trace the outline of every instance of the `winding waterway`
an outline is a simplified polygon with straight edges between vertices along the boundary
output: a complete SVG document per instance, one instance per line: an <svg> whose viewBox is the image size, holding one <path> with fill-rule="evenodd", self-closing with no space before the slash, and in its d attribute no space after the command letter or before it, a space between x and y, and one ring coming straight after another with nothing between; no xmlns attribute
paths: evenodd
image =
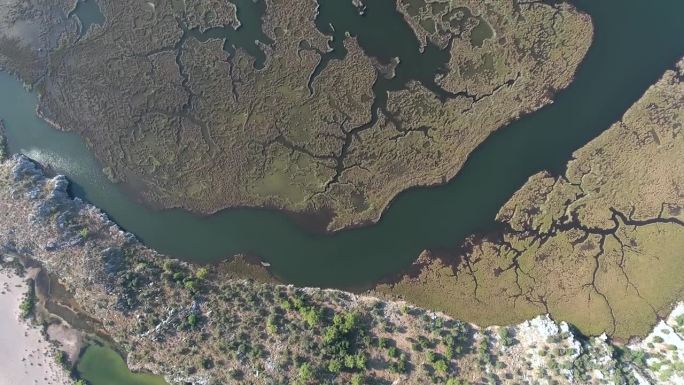
<svg viewBox="0 0 684 385"><path fill-rule="evenodd" d="M255 254L270 263L275 274L293 284L332 287L355 287L367 285L406 269L424 248L454 248L469 234L490 231L496 225L493 219L499 208L529 176L543 169L560 172L573 152L621 117L622 113L684 53L684 1L674 0L647 1L643 0L579 0L574 3L591 15L595 26L595 40L573 83L556 97L555 103L501 129L489 138L473 153L460 173L445 186L412 189L399 195L378 224L331 234L309 232L285 214L271 210L251 209L226 210L211 216L199 216L180 210L157 211L144 207L107 180L79 136L55 130L35 116L36 97L9 75L0 74L0 116L5 122L11 152L21 152L50 165L73 180L73 193L101 208L115 221L150 246L166 254L204 263L220 260L235 253ZM362 43L384 25L370 25L367 19L352 11L348 17L358 18L339 24L353 26ZM368 2L370 15L373 2Z"/></svg>

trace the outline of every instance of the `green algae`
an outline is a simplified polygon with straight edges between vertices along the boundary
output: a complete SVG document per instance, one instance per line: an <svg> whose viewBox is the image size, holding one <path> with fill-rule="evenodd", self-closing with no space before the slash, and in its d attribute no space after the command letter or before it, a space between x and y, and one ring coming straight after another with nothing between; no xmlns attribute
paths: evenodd
<svg viewBox="0 0 684 385"><path fill-rule="evenodd" d="M131 373L122 357L115 351L107 347L93 344L88 347L80 359L77 368L80 377L88 381L89 385L169 385L162 377L146 374Z"/></svg>

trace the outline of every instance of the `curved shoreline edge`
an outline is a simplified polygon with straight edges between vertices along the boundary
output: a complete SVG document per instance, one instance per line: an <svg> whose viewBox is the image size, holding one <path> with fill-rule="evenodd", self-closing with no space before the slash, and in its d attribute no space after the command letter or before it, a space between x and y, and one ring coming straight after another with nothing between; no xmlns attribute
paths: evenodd
<svg viewBox="0 0 684 385"><path fill-rule="evenodd" d="M681 128L684 123L684 59L680 59L625 112L622 118L599 136L576 151L563 173L556 175L543 171L530 176L528 180L501 208L495 218L502 226L494 233L472 236L456 249L425 250L408 273L376 288L380 292L401 297L424 306L441 310L455 317L473 317L477 323L511 323L544 313L570 321L586 334L606 333L625 340L635 335L643 335L668 313L671 303L681 300L684 286L677 277L684 271L680 253L684 245L684 199L680 192L684 186L684 171L680 166L684 151Z"/></svg>
<svg viewBox="0 0 684 385"><path fill-rule="evenodd" d="M91 319L103 321L100 327L128 353L127 362L132 369L164 375L171 384L187 382L202 383L239 374L243 379L288 378L295 382L301 375L302 363L271 367L256 365L286 354L293 346L313 368L316 376L341 384L361 374L366 379L404 380L407 384L422 383L431 375L446 381L453 378L470 382L522 374L543 380L573 383L578 375L602 381L611 377L653 379L669 367L660 363L656 371L649 363L660 362L660 350L680 343L684 317L676 311L668 322L673 333L661 343L663 324L656 331L661 337L648 336L629 345L613 344L607 336L583 337L565 322L555 323L545 315L518 325L482 329L441 314L414 307L404 302L384 301L374 297L354 295L340 291L266 284L242 278L228 267L214 271L167 258L139 244L132 235L122 231L99 210L67 195L68 181L62 176L46 178L39 166L24 156L14 156L0 165L0 206L7 215L0 224L0 242L2 253L19 253L41 263L67 290L72 308ZM329 363L318 351L307 353L305 339L322 344L326 329L333 326L332 314L357 314L354 326L370 337L369 343L354 340L363 355L364 368L340 373L331 372ZM246 362L232 354L241 349L238 344L224 351L219 347L226 340L246 338L264 351ZM184 342L194 344L200 342L204 348L179 361L177 355ZM425 365L447 366L443 371L433 372L420 369ZM243 333L223 335L225 322ZM554 370L539 372L552 359L559 363ZM287 330L286 335L261 331L264 327ZM399 359L394 357L383 343L388 343L399 351ZM577 373L577 367L590 363L594 369ZM667 381L679 378L678 370L672 369ZM438 359L432 362L424 358L432 350ZM672 352L677 363L683 350ZM437 342L448 336L451 346ZM528 357L514 362L505 357ZM423 338L428 338L425 347L420 346ZM379 366L372 362L386 362Z"/></svg>

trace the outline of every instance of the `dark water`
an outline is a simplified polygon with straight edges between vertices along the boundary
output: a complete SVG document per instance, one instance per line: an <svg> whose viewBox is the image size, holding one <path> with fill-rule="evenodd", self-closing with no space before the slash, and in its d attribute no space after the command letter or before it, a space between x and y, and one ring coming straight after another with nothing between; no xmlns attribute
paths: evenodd
<svg viewBox="0 0 684 385"><path fill-rule="evenodd" d="M74 193L102 208L121 226L137 235L148 245L164 253L200 262L213 262L237 252L256 253L272 264L273 271L284 279L295 284L346 287L365 285L405 269L423 249L456 247L468 234L492 230L495 225L493 218L500 207L533 173L545 169L560 173L573 152L619 119L626 109L684 53L684 1L676 0L577 0L576 5L591 14L595 27L595 40L572 85L557 96L555 103L502 129L488 139L474 152L461 172L444 187L410 189L396 199L378 224L331 235L317 234L306 231L285 215L274 211L254 209L227 210L209 217L196 216L180 210L154 211L139 205L106 180L98 166L77 136L54 131L34 116L36 98L8 76L0 74L0 116L6 120L11 151L23 152L48 163L75 182ZM384 60L400 55L402 64L398 70L398 79L386 86L401 86L402 79L415 78L429 83L430 79L421 78L424 68L435 70L441 61L438 52L419 55L415 38L405 36L406 26L391 14L384 15L389 0L369 1L366 16L361 18L349 2L327 0L322 4L319 25L323 29L329 19L334 23L336 38L345 28L358 35L363 48ZM339 49L340 38L333 45ZM385 39L378 39L383 30Z"/></svg>
<svg viewBox="0 0 684 385"><path fill-rule="evenodd" d="M274 43L261 29L260 17L264 13L266 5L263 1L255 2L252 0L231 0L237 7L237 17L241 22L240 28L235 29L229 26L211 28L201 32L197 29L186 31L187 35L202 41L213 39L225 39L223 49L233 56L235 50L238 46L243 49L255 59L254 67L258 69L262 69L267 58L257 41L261 44L270 45Z"/></svg>
<svg viewBox="0 0 684 385"><path fill-rule="evenodd" d="M350 2L333 0L321 0L319 4L319 14L316 20L316 26L322 32L333 37L331 46L333 50L324 56L314 76L322 71L330 60L343 58L347 54L343 42L347 33L357 38L359 44L365 53L376 58L386 65L395 57L400 57L401 63L396 69L396 76L391 79L379 78L374 88L380 104L384 104L386 91L402 89L409 80L417 80L430 89L440 94L445 94L434 82L435 75L445 72L449 59L449 54L446 50L442 51L430 43L425 49L425 53L420 53L418 40L413 31L396 8L395 0L375 0L367 3L364 15L360 16L357 9Z"/></svg>
<svg viewBox="0 0 684 385"><path fill-rule="evenodd" d="M69 15L69 17L74 16L78 17L81 24L81 27L79 33L82 38L93 25L101 25L104 23L105 19L101 12L96 0L79 0L75 8Z"/></svg>

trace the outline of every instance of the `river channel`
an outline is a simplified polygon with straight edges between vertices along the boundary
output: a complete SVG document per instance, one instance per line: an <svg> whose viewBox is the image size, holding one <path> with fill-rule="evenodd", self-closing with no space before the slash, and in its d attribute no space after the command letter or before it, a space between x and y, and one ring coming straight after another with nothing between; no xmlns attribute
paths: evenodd
<svg viewBox="0 0 684 385"><path fill-rule="evenodd" d="M20 82L6 74L0 74L0 116L6 124L9 149L15 153L24 153L66 175L73 182L72 193L103 209L120 226L136 235L147 245L165 254L202 263L216 262L236 253L257 255L270 264L274 273L283 280L294 284L344 288L368 286L385 277L394 275L407 268L424 248L456 248L468 234L492 231L495 227L494 217L501 205L533 174L544 169L561 172L572 153L618 120L626 109L684 53L684 2L679 0L576 0L574 4L591 15L595 28L594 41L572 84L556 96L554 103L499 130L479 146L456 177L443 186L410 189L397 197L377 224L330 234L309 231L282 212L260 209L230 209L211 216L200 216L181 210L158 211L145 207L108 180L80 137L55 130L34 115L38 96L24 89ZM321 6L322 16L339 14L340 20L330 18L337 35L346 29L359 36L359 42L367 51L378 50L378 57L388 58L396 52L403 56L397 76L417 77L411 67L419 56L410 46L416 41L404 45L400 39L406 32L405 26L393 19L378 23L383 17L369 0L366 16L360 16L350 3L329 0ZM380 50L377 36L389 25L395 40ZM381 10L385 0L376 2Z"/></svg>

